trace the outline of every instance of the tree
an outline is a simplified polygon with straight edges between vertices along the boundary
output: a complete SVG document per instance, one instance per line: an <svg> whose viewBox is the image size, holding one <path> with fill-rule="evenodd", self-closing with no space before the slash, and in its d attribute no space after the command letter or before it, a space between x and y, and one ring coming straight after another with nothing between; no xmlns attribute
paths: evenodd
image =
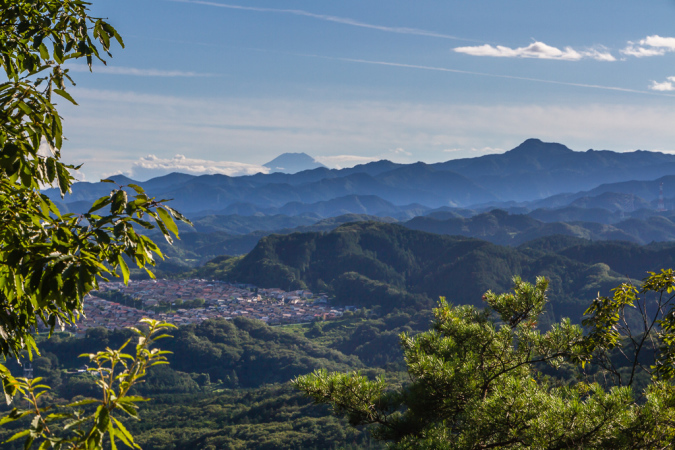
<svg viewBox="0 0 675 450"><path fill-rule="evenodd" d="M125 256L141 267L154 264L154 256L162 256L159 248L146 236L136 233L134 225L149 228L158 227L170 242L170 233L178 235L174 219L187 220L163 201L152 199L138 186L130 185L125 189L134 191L131 197L122 186L113 187L109 196L97 200L88 212L80 215L62 214L51 200L39 190L44 186L56 185L65 195L74 180L70 171L77 168L60 162L63 137L61 120L56 109L55 97L76 103L66 90L66 82L73 82L62 63L84 57L91 68L94 59L104 62L100 53L109 53L111 42L116 41L123 46L122 37L104 20L87 16L89 3L77 0L0 0L0 62L9 80L0 85L0 352L3 356L14 355L25 349L32 353L36 348L31 333L41 323L51 329L72 322L82 311L82 300L89 291L97 287L98 276L121 273L126 283L130 275ZM6 394L12 395L12 388L5 383Z"/></svg>
<svg viewBox="0 0 675 450"><path fill-rule="evenodd" d="M346 416L352 425L372 425L375 438L392 442L394 448L441 448L464 449L506 448L550 449L571 448L671 448L675 437L675 387L671 382L673 376L675 331L675 278L671 270L647 277L640 289L628 284L615 288L613 298L598 297L586 312L587 335L567 318L544 333L537 329L537 319L545 309L547 281L540 277L534 286L515 277L513 292L499 295L487 291L484 298L489 307L482 311L470 306L451 306L444 299L434 311L435 319L431 330L415 336L400 335L411 383L399 388L389 387L383 377L372 381L359 374L329 373L323 370L295 379L293 383L317 402L331 404L336 414ZM648 385L642 389L636 389L636 373L650 377Z"/></svg>
<svg viewBox="0 0 675 450"><path fill-rule="evenodd" d="M138 185L112 186L110 195L97 200L85 215L62 214L40 188L56 185L65 196L74 180L71 171L78 168L61 162L61 151L64 140L62 122L57 110L56 98L77 104L67 90L67 84L75 84L63 64L67 61L84 58L91 69L95 59L105 64L102 56L109 55L113 41L124 47L123 40L112 26L103 20L88 15L89 2L78 0L0 0L0 63L8 80L0 85L0 356L18 358L26 349L31 357L37 350L33 334L40 324L51 330L73 322L83 313L83 296L96 287L99 277L121 274L126 283L129 278L128 260L143 268L154 265L156 257L162 257L161 251L151 239L135 231L134 226L151 229L157 226L169 242L178 232L175 220L188 221L162 201L149 197ZM5 366L0 365L0 375L7 401L27 386L13 378Z"/></svg>

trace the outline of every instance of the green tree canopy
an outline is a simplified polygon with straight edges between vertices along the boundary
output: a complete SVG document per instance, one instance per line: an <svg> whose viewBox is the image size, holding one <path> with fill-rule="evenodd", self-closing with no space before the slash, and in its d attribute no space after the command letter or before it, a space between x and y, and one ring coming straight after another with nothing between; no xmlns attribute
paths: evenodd
<svg viewBox="0 0 675 450"><path fill-rule="evenodd" d="M585 336L581 327L565 320L544 332L537 328L537 319L545 309L547 281L540 277L534 285L515 278L513 292L499 295L487 291L484 298L489 307L481 311L472 306L452 306L443 300L436 310L432 330L414 336L400 335L411 383L403 387L388 386L383 378L371 380L359 374L329 373L323 370L295 379L294 384L317 402L331 404L336 414L346 416L352 425L373 425L376 438L392 442L395 448L429 448L468 449L505 448L533 449L592 448L672 448L675 421L675 388L671 382L674 373L675 311L675 280L672 270L646 278L641 290L627 284L616 289L613 298L599 297L588 310L585 323L590 330ZM645 388L637 387L636 372L649 380Z"/></svg>

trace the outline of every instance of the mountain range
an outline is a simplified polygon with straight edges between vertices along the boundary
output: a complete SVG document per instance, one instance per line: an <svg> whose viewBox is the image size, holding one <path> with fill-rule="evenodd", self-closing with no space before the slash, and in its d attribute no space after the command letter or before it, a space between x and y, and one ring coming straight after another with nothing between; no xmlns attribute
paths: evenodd
<svg viewBox="0 0 675 450"><path fill-rule="evenodd" d="M176 173L138 183L154 196L173 199L173 206L192 217L214 214L295 214L295 210L303 214L315 209L329 210L333 207L325 203L344 197L354 199L368 198L367 202L387 202L396 207L411 205L430 209L455 208L525 207L529 210L566 206L585 197L594 197L610 192L634 196L631 204L624 209L635 209L652 205L658 195L661 181L666 193L675 192L675 155L647 151L619 152L589 150L585 152L575 152L561 144L545 143L536 139L529 139L506 153L435 163L396 164L386 160L360 165L347 169L329 169L321 167L292 174L284 173L258 174L250 176L230 177L223 175L208 175L196 176ZM72 193L61 201L55 189L44 191L70 211L80 211L94 200L110 191L109 183L75 183ZM372 208L358 210L339 208L326 214L356 213L379 214ZM122 186L134 181L120 175L111 178ZM390 214L391 205L382 207L383 213Z"/></svg>
<svg viewBox="0 0 675 450"><path fill-rule="evenodd" d="M562 145L530 139L506 153L432 164L399 164L384 160L340 170L321 167L296 173L275 173L236 177L217 175L198 176L176 173L138 183L121 175L111 178L121 186L131 183L140 184L151 196L174 199L171 205L193 219L194 228L180 225L182 239L171 246L160 244L168 259L160 263L160 271L177 272L196 267L219 255L242 255L252 251L263 237L273 234L286 235L299 232L328 232L345 223L363 221L396 222L409 229L450 236L458 235L514 247L541 237L559 235L590 240L618 240L641 244L663 241L675 241L675 197L675 155L643 151L623 153L600 151L575 152ZM110 183L75 183L72 193L61 199L54 189L44 191L57 201L64 212L80 213L88 210L93 200L110 192ZM659 211L659 194L661 187L665 195L664 201L667 211ZM298 157L307 162L308 155Z"/></svg>

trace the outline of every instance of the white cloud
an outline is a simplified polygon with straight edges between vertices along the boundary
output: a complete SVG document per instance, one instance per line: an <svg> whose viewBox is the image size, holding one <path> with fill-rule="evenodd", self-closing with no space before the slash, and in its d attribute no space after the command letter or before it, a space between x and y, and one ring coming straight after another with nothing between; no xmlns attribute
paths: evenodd
<svg viewBox="0 0 675 450"><path fill-rule="evenodd" d="M476 156L471 148L510 149L531 136L550 142L560 142L574 149L602 148L620 151L635 149L670 148L675 140L675 110L667 105L622 103L620 98L605 104L558 105L552 104L503 104L497 101L483 105L436 102L368 101L363 99L326 101L291 98L183 98L128 92L98 91L73 88L73 94L81 106L61 108L69 140L64 145L64 159L75 164L83 162L88 180L99 179L102 173L129 170L142 154L154 154L159 159L171 161L176 152L202 162L207 167L217 160L240 161L253 164L265 163L284 152L306 152L329 167L346 167L392 157L387 149L414 149L415 160L432 161L442 156L454 158ZM446 149L460 149L455 152L442 152ZM174 165L164 171L177 170ZM657 95L671 94L650 91Z"/></svg>
<svg viewBox="0 0 675 450"><path fill-rule="evenodd" d="M603 61L612 62L617 60L610 52L596 49L590 49L592 50L587 50L581 52L584 57L594 59L599 61Z"/></svg>
<svg viewBox="0 0 675 450"><path fill-rule="evenodd" d="M215 75L213 74L192 72L192 71L169 70L147 69L143 69L128 67L104 66L95 66L92 72L115 75L123 75L149 77L210 77ZM74 72L89 72L90 70L88 66L84 64L70 64L65 67Z"/></svg>
<svg viewBox="0 0 675 450"><path fill-rule="evenodd" d="M453 153L462 151L464 149L458 148L449 148L447 149L443 149L443 152L449 153Z"/></svg>
<svg viewBox="0 0 675 450"><path fill-rule="evenodd" d="M639 42L640 45L645 45L660 48L664 48L670 51L675 51L675 38L671 37L663 37L656 35L652 35L654 36L649 36Z"/></svg>
<svg viewBox="0 0 675 450"><path fill-rule="evenodd" d="M404 149L400 147L388 151L391 153L398 156L402 155L405 156L412 156L412 153L407 151Z"/></svg>
<svg viewBox="0 0 675 450"><path fill-rule="evenodd" d="M659 48L649 48L641 47L633 45L629 45L620 52L628 56L632 56L640 58L643 57L647 57L664 55L667 52L663 49Z"/></svg>
<svg viewBox="0 0 675 450"><path fill-rule="evenodd" d="M213 161L201 159L187 158L186 156L178 154L169 159L161 158L151 154L133 163L131 170L124 174L133 179L141 181L175 172L185 173L194 175L213 174L220 174L231 176L252 175L258 173L269 173L270 169L262 166L237 162L223 161Z"/></svg>
<svg viewBox="0 0 675 450"><path fill-rule="evenodd" d="M667 77L667 80L662 82L652 81L652 83L649 87L649 89L657 91L675 91L675 76Z"/></svg>
<svg viewBox="0 0 675 450"><path fill-rule="evenodd" d="M513 48L498 45L494 46L488 44L477 46L458 47L454 49L455 52L478 56L502 57L511 58L524 58L547 59L573 61L577 61L583 59L593 59L601 61L616 61L615 57L605 50L594 49L582 51L578 51L568 46L562 50L539 41L536 41L525 47Z"/></svg>
<svg viewBox="0 0 675 450"><path fill-rule="evenodd" d="M671 37L662 37L658 35L653 35L645 38L636 43L629 41L627 46L620 52L626 55L640 58L643 57L660 56L666 53L675 51L675 38Z"/></svg>

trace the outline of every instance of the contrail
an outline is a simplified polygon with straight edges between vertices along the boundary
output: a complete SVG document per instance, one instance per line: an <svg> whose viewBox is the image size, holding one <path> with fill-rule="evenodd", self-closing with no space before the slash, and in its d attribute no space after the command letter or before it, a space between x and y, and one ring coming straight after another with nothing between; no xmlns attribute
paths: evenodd
<svg viewBox="0 0 675 450"><path fill-rule="evenodd" d="M455 69L441 67L379 61L350 58L334 57L312 54L295 54L301 56L356 63L416 69L443 72L463 74L506 79L519 80L551 84L577 87L598 89L632 93L661 96L674 97L675 95L665 94L647 91L611 86L577 83L526 77L496 74Z"/></svg>
<svg viewBox="0 0 675 450"><path fill-rule="evenodd" d="M284 9L253 7L213 2L201 0L166 0L169 1L202 5L229 9L262 12L288 14L312 18L325 21L386 32L439 38L469 42L477 42L482 43L485 41L465 38L436 32L413 28L403 27L391 27L371 24L348 18L336 16L317 14L302 10L292 9Z"/></svg>

